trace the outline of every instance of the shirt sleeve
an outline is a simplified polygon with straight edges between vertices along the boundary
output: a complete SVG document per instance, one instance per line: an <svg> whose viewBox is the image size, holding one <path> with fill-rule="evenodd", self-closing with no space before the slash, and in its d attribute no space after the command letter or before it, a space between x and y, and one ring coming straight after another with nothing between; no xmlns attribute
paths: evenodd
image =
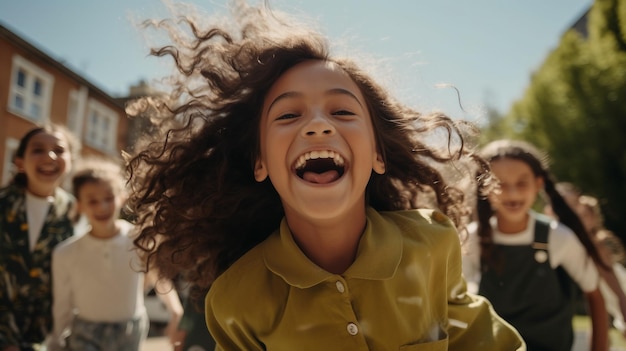
<svg viewBox="0 0 626 351"><path fill-rule="evenodd" d="M598 288L599 280L599 274L592 259L587 253L585 248L573 232L565 226L556 222L552 222L549 240L549 250L551 254L551 260L550 262L552 267L562 266L568 274L573 280L580 287L582 291L587 293L593 291Z"/></svg>
<svg viewBox="0 0 626 351"><path fill-rule="evenodd" d="M230 317L226 318L216 315L221 313L219 308L213 300L214 294L219 293L219 287L214 284L206 296L205 305L206 313L205 317L208 329L216 343L215 351L233 350L246 350L253 351L257 350L261 351L266 349L256 339L249 329L244 327L234 318Z"/></svg>
<svg viewBox="0 0 626 351"><path fill-rule="evenodd" d="M481 276L480 261L480 249L476 231L477 227L475 222L468 225L467 230L468 235L462 242L462 270L463 276L467 283L467 291L474 294L478 293Z"/></svg>
<svg viewBox="0 0 626 351"><path fill-rule="evenodd" d="M449 350L469 351L490 350L498 351L511 350L526 350L526 346L518 332L498 315L487 300L483 297L468 293L466 282L462 275L460 242L457 240L452 242L452 247L447 258L448 270L447 290L448 294L448 322Z"/></svg>
<svg viewBox="0 0 626 351"><path fill-rule="evenodd" d="M3 282L5 280L0 278L0 350L10 346L18 345L17 336L15 333L14 328L11 326L16 323L12 323L14 320L13 312L11 308L11 304L8 298L7 293L7 287Z"/></svg>
<svg viewBox="0 0 626 351"><path fill-rule="evenodd" d="M4 201L0 201L0 234L0 351L9 346L18 345L18 340L19 336L16 329L14 314L10 297L12 293L12 288L11 283L12 279L7 267L10 253L6 247L10 247L10 237L7 232L6 225L4 216L7 215Z"/></svg>
<svg viewBox="0 0 626 351"><path fill-rule="evenodd" d="M62 245L56 248L53 252L52 259L52 270L53 306L52 310L53 314L53 333L48 346L51 351L62 350L61 346L64 345L64 332L70 328L73 316L72 295L70 278L71 266L68 262L70 253L69 247Z"/></svg>

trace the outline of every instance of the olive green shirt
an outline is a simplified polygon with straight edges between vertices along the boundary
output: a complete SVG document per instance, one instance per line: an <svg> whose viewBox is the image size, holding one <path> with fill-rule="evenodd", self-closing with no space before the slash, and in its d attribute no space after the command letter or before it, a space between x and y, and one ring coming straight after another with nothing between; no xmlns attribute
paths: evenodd
<svg viewBox="0 0 626 351"><path fill-rule="evenodd" d="M526 350L519 333L497 316L485 298L468 294L461 273L460 241L454 226L442 212L427 210L380 212L368 208L366 228L361 238L355 262L341 275L329 273L311 262L296 245L284 219L280 229L239 259L215 281L206 297L206 318L209 329L217 343L216 350L462 350Z"/></svg>

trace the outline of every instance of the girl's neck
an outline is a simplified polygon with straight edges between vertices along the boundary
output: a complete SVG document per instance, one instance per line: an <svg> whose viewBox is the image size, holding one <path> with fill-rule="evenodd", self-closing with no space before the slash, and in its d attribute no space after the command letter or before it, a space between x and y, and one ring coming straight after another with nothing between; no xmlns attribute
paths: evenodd
<svg viewBox="0 0 626 351"><path fill-rule="evenodd" d="M56 188L56 186L52 187L35 186L30 184L27 187L27 192L36 197L44 198L52 196L54 196Z"/></svg>
<svg viewBox="0 0 626 351"><path fill-rule="evenodd" d="M90 236L100 239L109 239L114 237L118 235L120 231L120 226L115 222L114 222L104 226L93 226L92 224L92 228L89 232Z"/></svg>
<svg viewBox="0 0 626 351"><path fill-rule="evenodd" d="M323 269L334 274L341 274L347 270L355 260L358 247L361 236L364 231L366 223L365 211L363 209L362 214L358 214L348 219L340 219L330 220L324 223L317 222L287 219L288 224L293 235L294 240L301 250L310 260Z"/></svg>
<svg viewBox="0 0 626 351"><path fill-rule="evenodd" d="M521 232L527 229L528 224L528 220L529 214L526 214L522 220L508 220L501 217L497 217L497 223L498 231L504 234L516 234Z"/></svg>

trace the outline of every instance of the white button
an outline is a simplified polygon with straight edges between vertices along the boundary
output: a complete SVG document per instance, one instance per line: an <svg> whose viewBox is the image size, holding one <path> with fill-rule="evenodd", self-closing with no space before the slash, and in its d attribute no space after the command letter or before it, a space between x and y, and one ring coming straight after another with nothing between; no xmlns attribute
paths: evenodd
<svg viewBox="0 0 626 351"><path fill-rule="evenodd" d="M537 250L535 253L535 260L539 263L543 263L547 261L548 257L548 255L546 251L541 250Z"/></svg>
<svg viewBox="0 0 626 351"><path fill-rule="evenodd" d="M347 330L350 335L354 335L353 336L358 334L358 329L357 325L353 323L349 323L347 326Z"/></svg>
<svg viewBox="0 0 626 351"><path fill-rule="evenodd" d="M345 291L345 288L342 282L341 281L337 281L336 283L336 287L339 292L342 293Z"/></svg>

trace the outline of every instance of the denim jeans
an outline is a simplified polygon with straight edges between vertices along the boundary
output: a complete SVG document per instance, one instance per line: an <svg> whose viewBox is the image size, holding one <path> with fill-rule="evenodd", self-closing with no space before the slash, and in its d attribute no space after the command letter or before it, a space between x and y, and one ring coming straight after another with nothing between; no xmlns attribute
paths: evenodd
<svg viewBox="0 0 626 351"><path fill-rule="evenodd" d="M138 351L141 344L146 338L149 326L147 316L145 315L135 320L130 320L126 322L117 322L113 323L105 322L94 322L82 320L76 317L73 322L71 334L67 339L67 350L72 351Z"/></svg>

